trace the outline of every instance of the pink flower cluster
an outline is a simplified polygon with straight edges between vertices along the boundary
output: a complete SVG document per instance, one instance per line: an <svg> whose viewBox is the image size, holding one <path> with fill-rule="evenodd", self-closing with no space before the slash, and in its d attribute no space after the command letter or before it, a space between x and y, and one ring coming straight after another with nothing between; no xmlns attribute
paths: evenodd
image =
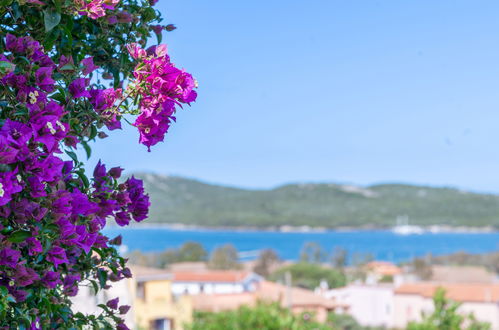
<svg viewBox="0 0 499 330"><path fill-rule="evenodd" d="M77 283L81 280L78 259L82 254L90 254L92 248L107 248L109 240L99 232L105 227L107 219L114 218L119 226L128 225L131 220L141 221L146 218L150 203L140 180L132 177L122 183L117 183L123 169L117 167L109 170L99 162L94 170L92 183L85 183L77 173L80 169L75 167L73 161L64 161L57 155L62 153L61 145L76 146L79 142L68 122L69 111L52 97L55 86L54 73L58 68L45 53L38 42L29 37L18 38L9 34L5 41L7 53L0 55L0 62L13 66L21 58L27 58L29 62L20 72L10 70L3 73L0 79L0 87L16 97L16 108L26 111L3 113L7 116L0 129L0 231L0 285L5 286L18 303L25 300L29 289L62 287L65 295L72 296L78 291ZM74 99L86 98L96 111L104 116L109 128L116 128L119 122L115 115L106 112L120 96L120 91L112 89L88 89L88 78L77 78L69 84L68 89ZM89 74L96 68L90 57L83 61L84 73ZM130 276L130 271L125 268L112 275L116 280ZM26 254L39 261L28 264L20 258Z"/></svg>
<svg viewBox="0 0 499 330"><path fill-rule="evenodd" d="M106 10L114 10L117 5L119 4L120 0L92 0L89 2L85 0L74 0L79 9L79 14L87 16L93 19L95 19L106 16Z"/></svg>
<svg viewBox="0 0 499 330"><path fill-rule="evenodd" d="M138 128L140 135L139 143L140 142L149 148L159 142L163 141L172 121L176 121L174 116L176 109L176 105L181 105L183 102L188 104L196 100L197 94L195 90L197 83L192 75L175 67L167 54L167 50L166 45L153 46L146 50L142 49L138 44L129 44L128 49L131 56L139 62L134 71L135 83L135 90L140 97L140 114L134 124Z"/></svg>

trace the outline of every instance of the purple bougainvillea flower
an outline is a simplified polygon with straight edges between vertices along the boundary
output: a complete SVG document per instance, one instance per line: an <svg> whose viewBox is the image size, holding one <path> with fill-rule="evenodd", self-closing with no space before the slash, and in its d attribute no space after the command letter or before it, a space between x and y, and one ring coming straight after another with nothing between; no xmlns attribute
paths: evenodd
<svg viewBox="0 0 499 330"><path fill-rule="evenodd" d="M42 328L40 322L40 318L38 317L36 317L35 321L30 324L30 326L29 330L42 330ZM30 0L32 1L34 0Z"/></svg>
<svg viewBox="0 0 499 330"><path fill-rule="evenodd" d="M46 259L50 262L53 263L56 268L61 264L68 263L67 257L64 249L59 246L53 246L48 252Z"/></svg>
<svg viewBox="0 0 499 330"><path fill-rule="evenodd" d="M123 305L119 307L119 313L122 315L126 314L130 310L131 306L127 305Z"/></svg>
<svg viewBox="0 0 499 330"><path fill-rule="evenodd" d="M122 211L115 214L115 219L116 223L120 226L125 226L129 225L131 218L129 213Z"/></svg>
<svg viewBox="0 0 499 330"><path fill-rule="evenodd" d="M13 297L15 298L16 302L21 302L25 301L28 295L28 292L24 290L14 290L10 292Z"/></svg>
<svg viewBox="0 0 499 330"><path fill-rule="evenodd" d="M14 279L17 286L27 286L33 283L38 280L39 280L39 276L33 269L26 267L22 265L17 265L17 266L13 275L13 279Z"/></svg>
<svg viewBox="0 0 499 330"><path fill-rule="evenodd" d="M65 294L69 296L76 296L76 295L78 291L78 281L82 280L81 279L81 277L78 273L73 275L68 275L64 278L63 285Z"/></svg>
<svg viewBox="0 0 499 330"><path fill-rule="evenodd" d="M0 251L0 265L8 266L13 268L16 266L21 255L20 251L11 249L9 248L5 248L1 250Z"/></svg>
<svg viewBox="0 0 499 330"><path fill-rule="evenodd" d="M125 11L121 11L116 14L118 23L130 23L133 21L133 17L129 12Z"/></svg>
<svg viewBox="0 0 499 330"><path fill-rule="evenodd" d="M17 170L13 172L0 172L0 206L7 204L12 199L12 195L21 191L22 189L21 185L20 185L16 176Z"/></svg>
<svg viewBox="0 0 499 330"><path fill-rule="evenodd" d="M117 179L121 177L122 172L124 169L120 167L114 167L110 169L108 173L110 177Z"/></svg>
<svg viewBox="0 0 499 330"><path fill-rule="evenodd" d="M123 323L119 323L116 325L116 329L119 330L131 330Z"/></svg>
<svg viewBox="0 0 499 330"><path fill-rule="evenodd" d="M162 32L164 28L164 26L160 25L151 25L150 27L152 31L156 34L160 35Z"/></svg>
<svg viewBox="0 0 499 330"><path fill-rule="evenodd" d="M51 67L41 67L36 71L35 78L36 83L39 88L47 92L52 92L54 89L55 81L52 77L53 68Z"/></svg>
<svg viewBox="0 0 499 330"><path fill-rule="evenodd" d="M81 62L84 67L83 71L81 72L85 75L88 75L94 71L99 68L99 67L95 65L93 61L93 57L90 57L83 59Z"/></svg>
<svg viewBox="0 0 499 330"><path fill-rule="evenodd" d="M115 298L111 300L110 300L106 303L106 307L107 306L110 308L115 310L118 309L119 299L119 297Z"/></svg>
<svg viewBox="0 0 499 330"><path fill-rule="evenodd" d="M69 85L69 90L72 95L76 98L87 97L91 97L90 92L86 90L87 85L88 87L89 80L85 78L79 78L75 80Z"/></svg>
<svg viewBox="0 0 499 330"><path fill-rule="evenodd" d="M33 237L29 237L26 241L28 243L29 249L29 255L32 256L36 255L42 252L43 252L43 248L41 244L37 239Z"/></svg>
<svg viewBox="0 0 499 330"><path fill-rule="evenodd" d="M45 274L41 281L44 286L48 288L55 288L57 285L62 283L59 272L49 271L45 273Z"/></svg>
<svg viewBox="0 0 499 330"><path fill-rule="evenodd" d="M93 202L89 201L88 196L84 194L77 188L71 193L71 199L72 213L78 215L88 216L98 211L99 209L97 204Z"/></svg>

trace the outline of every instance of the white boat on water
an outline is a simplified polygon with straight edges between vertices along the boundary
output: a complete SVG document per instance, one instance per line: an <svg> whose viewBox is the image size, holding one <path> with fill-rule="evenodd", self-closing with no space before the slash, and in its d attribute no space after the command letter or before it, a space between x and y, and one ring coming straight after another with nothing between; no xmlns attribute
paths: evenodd
<svg viewBox="0 0 499 330"><path fill-rule="evenodd" d="M398 216L397 219L397 225L393 227L392 228L392 232L398 235L416 235L423 234L425 231L422 227L409 224L409 217L405 215L406 216Z"/></svg>

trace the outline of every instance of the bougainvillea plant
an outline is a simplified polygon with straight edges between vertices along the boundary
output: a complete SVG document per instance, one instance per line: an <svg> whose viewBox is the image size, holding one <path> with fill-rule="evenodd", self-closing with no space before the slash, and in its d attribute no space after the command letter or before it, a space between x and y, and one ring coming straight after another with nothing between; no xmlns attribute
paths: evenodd
<svg viewBox="0 0 499 330"><path fill-rule="evenodd" d="M170 61L166 46L160 44L163 30L174 30L174 25L163 25L159 12L153 8L157 0L0 0L0 308L0 329L77 329L90 327L96 329L128 329L121 319L130 307L120 306L116 298L101 306L101 314L87 315L72 311L70 297L76 295L80 285L88 285L96 292L110 287L113 282L133 276L116 249L121 238L109 239L101 231L111 221L121 226L146 219L150 202L141 181L133 177L120 179L122 169L118 167L108 169L100 161L91 175L87 174L75 150L84 150L89 158L91 142L105 137L126 122L138 129L139 142L149 149L163 139L174 118L176 109L196 100L196 82L190 74L178 68ZM158 45L146 48L147 41L156 34Z"/></svg>

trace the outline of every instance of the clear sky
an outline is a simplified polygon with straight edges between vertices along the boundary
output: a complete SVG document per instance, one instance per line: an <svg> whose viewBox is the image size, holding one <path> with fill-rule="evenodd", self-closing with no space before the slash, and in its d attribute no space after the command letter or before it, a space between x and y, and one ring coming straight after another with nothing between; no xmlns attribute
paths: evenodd
<svg viewBox="0 0 499 330"><path fill-rule="evenodd" d="M211 182L247 187L270 187L288 182L321 181L365 184L392 182L455 186L473 190L499 192L499 1L422 0L412 1L301 0L232 1L226 0L160 0L158 6L168 23L177 24L178 30L164 35L173 61L194 74L200 83L198 103L177 113L178 120L163 143L156 145L150 154L138 142L138 132L129 126L95 146L94 162L100 157L107 165L123 165L128 171L146 171L192 177Z"/></svg>

